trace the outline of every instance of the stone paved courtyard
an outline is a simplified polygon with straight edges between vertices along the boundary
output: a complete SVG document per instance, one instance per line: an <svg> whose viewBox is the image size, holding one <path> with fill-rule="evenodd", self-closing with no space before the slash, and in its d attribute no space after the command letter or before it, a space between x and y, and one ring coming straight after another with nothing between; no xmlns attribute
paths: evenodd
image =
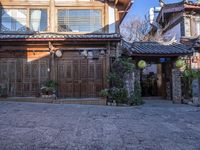
<svg viewBox="0 0 200 150"><path fill-rule="evenodd" d="M200 108L183 105L174 105L169 102L151 101L140 107L121 107L99 106L73 105L40 104L34 103L0 102L0 150L81 150L200 150Z"/></svg>

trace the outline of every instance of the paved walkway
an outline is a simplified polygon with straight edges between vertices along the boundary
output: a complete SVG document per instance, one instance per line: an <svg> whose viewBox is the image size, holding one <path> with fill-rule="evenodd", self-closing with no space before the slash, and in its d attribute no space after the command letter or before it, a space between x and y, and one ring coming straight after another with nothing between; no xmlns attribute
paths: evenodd
<svg viewBox="0 0 200 150"><path fill-rule="evenodd" d="M200 150L200 108L184 105L174 105L168 102L151 101L140 107L121 107L99 106L71 105L42 104L32 103L0 102L0 150Z"/></svg>

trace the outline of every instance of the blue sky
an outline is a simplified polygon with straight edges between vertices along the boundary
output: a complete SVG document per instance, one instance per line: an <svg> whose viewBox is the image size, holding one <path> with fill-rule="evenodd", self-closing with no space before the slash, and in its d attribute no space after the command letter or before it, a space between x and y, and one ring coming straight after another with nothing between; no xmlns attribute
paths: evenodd
<svg viewBox="0 0 200 150"><path fill-rule="evenodd" d="M129 12L129 13L126 17L126 19L128 19L133 16L135 15L136 16L144 17L146 13L147 15L148 13L150 8L153 7L158 7L159 5L159 0L134 0L134 3L132 7ZM173 3L183 1L181 0L164 0L166 4L167 3ZM195 1L197 0L192 0Z"/></svg>

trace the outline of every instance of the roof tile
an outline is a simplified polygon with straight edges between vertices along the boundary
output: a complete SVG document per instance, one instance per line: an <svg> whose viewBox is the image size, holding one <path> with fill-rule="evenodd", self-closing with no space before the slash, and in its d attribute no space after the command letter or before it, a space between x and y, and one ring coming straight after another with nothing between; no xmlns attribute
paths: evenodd
<svg viewBox="0 0 200 150"><path fill-rule="evenodd" d="M179 43L175 43L171 44L155 42L136 42L130 43L123 41L122 43L122 47L127 50L128 50L129 53L134 54L153 54L157 55L162 54L168 55L166 54L189 54L193 52L194 51L190 48L192 47L186 47L188 46Z"/></svg>

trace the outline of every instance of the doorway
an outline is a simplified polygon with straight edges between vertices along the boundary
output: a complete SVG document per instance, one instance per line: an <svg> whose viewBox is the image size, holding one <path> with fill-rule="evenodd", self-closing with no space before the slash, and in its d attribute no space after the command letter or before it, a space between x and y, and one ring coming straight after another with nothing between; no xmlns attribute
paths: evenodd
<svg viewBox="0 0 200 150"><path fill-rule="evenodd" d="M142 93L142 97L165 97L166 93L165 95L166 92L164 87L165 87L164 81L165 79L165 74L163 69L163 65L161 64L152 64L148 66L141 72L141 83Z"/></svg>

